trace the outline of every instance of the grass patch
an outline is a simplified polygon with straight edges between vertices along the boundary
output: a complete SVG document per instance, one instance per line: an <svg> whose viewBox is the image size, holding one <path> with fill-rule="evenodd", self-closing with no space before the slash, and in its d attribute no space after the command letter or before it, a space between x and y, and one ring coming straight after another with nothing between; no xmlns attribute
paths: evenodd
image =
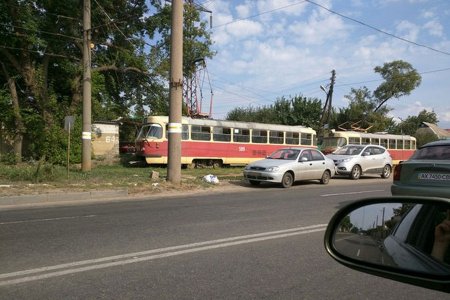
<svg viewBox="0 0 450 300"><path fill-rule="evenodd" d="M0 185L16 186L18 190L22 190L25 194L27 189L46 191L54 189L58 189L64 191L76 191L94 189L121 189L126 188L132 193L151 191L156 192L164 190L175 190L180 188L166 181L167 173L167 168L163 167L136 167L124 166L120 164L112 165L101 165L93 166L90 172L83 172L79 166L71 166L68 173L67 168L63 166L53 165L43 162L35 162L33 163L23 163L15 165L0 163ZM242 175L243 167L227 167L229 168L203 169L182 169L181 172L182 189L187 190L195 188L203 188L210 187L212 184L205 183L202 179L205 175L212 174L218 177L219 181L236 180L242 179ZM159 176L156 178L152 178L152 172L157 172ZM0 189L0 196L4 193L3 189Z"/></svg>

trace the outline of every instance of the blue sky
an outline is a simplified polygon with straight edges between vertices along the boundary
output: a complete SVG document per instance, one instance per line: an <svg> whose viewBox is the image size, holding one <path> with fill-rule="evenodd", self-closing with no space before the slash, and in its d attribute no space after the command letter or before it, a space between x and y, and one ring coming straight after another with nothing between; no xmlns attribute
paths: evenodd
<svg viewBox="0 0 450 300"><path fill-rule="evenodd" d="M422 76L422 84L408 96L388 101L388 105L393 109L391 116L404 119L425 109L436 111L442 128L450 128L450 0L314 0L314 4L309 1L295 0L204 0L197 3L212 11L213 21L211 32L214 43L213 48L218 54L206 63L213 93L212 117L218 119L224 119L229 111L236 107L258 107L271 104L283 96L301 95L325 100L325 93L319 88L330 83L331 70L336 70L336 80L333 97L333 106L338 108L348 106L345 97L351 89L366 86L372 91L383 81L373 68L395 60L408 61ZM203 93L205 97L202 111L209 111L209 91ZM209 14L202 12L202 18L209 20Z"/></svg>

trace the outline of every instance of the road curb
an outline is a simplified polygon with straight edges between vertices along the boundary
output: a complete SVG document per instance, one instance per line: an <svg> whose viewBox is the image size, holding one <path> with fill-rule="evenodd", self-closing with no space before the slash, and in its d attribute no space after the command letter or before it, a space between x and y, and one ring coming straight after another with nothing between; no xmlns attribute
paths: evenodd
<svg viewBox="0 0 450 300"><path fill-rule="evenodd" d="M61 203L75 201L87 201L109 199L124 197L128 197L128 192L127 188L122 190L116 190L94 191L79 192L63 193L52 193L36 194L28 195L8 196L0 197L0 206L8 206L21 205L34 204L57 203Z"/></svg>

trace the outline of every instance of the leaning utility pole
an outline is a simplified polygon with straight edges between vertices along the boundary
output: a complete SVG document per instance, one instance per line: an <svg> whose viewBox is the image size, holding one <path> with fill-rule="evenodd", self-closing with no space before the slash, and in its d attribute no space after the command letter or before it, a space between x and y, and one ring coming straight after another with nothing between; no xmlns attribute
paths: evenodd
<svg viewBox="0 0 450 300"><path fill-rule="evenodd" d="M325 104L323 108L321 117L319 122L319 126L318 130L317 137L319 141L324 137L325 133L325 129L329 129L329 120L332 108L332 102L333 90L335 82L336 73L335 70L331 70L332 75L330 79L331 81L329 85L328 91L322 86L319 87L326 93L326 99Z"/></svg>
<svg viewBox="0 0 450 300"><path fill-rule="evenodd" d="M84 0L83 5L83 96L83 111L82 124L83 122L82 131L82 171L91 171L91 52L90 44L91 34L91 11L90 0Z"/></svg>
<svg viewBox="0 0 450 300"><path fill-rule="evenodd" d="M182 108L183 76L183 0L172 0L172 19L170 69L170 91L169 114L168 137L168 170L167 179L172 183L178 185L181 183L181 158Z"/></svg>

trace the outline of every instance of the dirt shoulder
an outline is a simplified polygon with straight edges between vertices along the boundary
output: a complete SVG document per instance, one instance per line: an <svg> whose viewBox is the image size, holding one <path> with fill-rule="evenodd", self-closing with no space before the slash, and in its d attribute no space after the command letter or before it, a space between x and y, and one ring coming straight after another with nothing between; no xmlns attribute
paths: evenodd
<svg viewBox="0 0 450 300"><path fill-rule="evenodd" d="M38 184L22 183L0 184L0 197L47 194L73 193L82 192L99 191L126 190L129 196L136 197L159 194L179 194L197 192L221 192L238 188L244 188L247 184L242 180L235 179L229 180L221 180L216 184L208 183L190 178L184 178L179 186L163 180L154 181L143 184L134 184L118 186L113 184L104 183L100 184L67 184L63 185L59 184Z"/></svg>

